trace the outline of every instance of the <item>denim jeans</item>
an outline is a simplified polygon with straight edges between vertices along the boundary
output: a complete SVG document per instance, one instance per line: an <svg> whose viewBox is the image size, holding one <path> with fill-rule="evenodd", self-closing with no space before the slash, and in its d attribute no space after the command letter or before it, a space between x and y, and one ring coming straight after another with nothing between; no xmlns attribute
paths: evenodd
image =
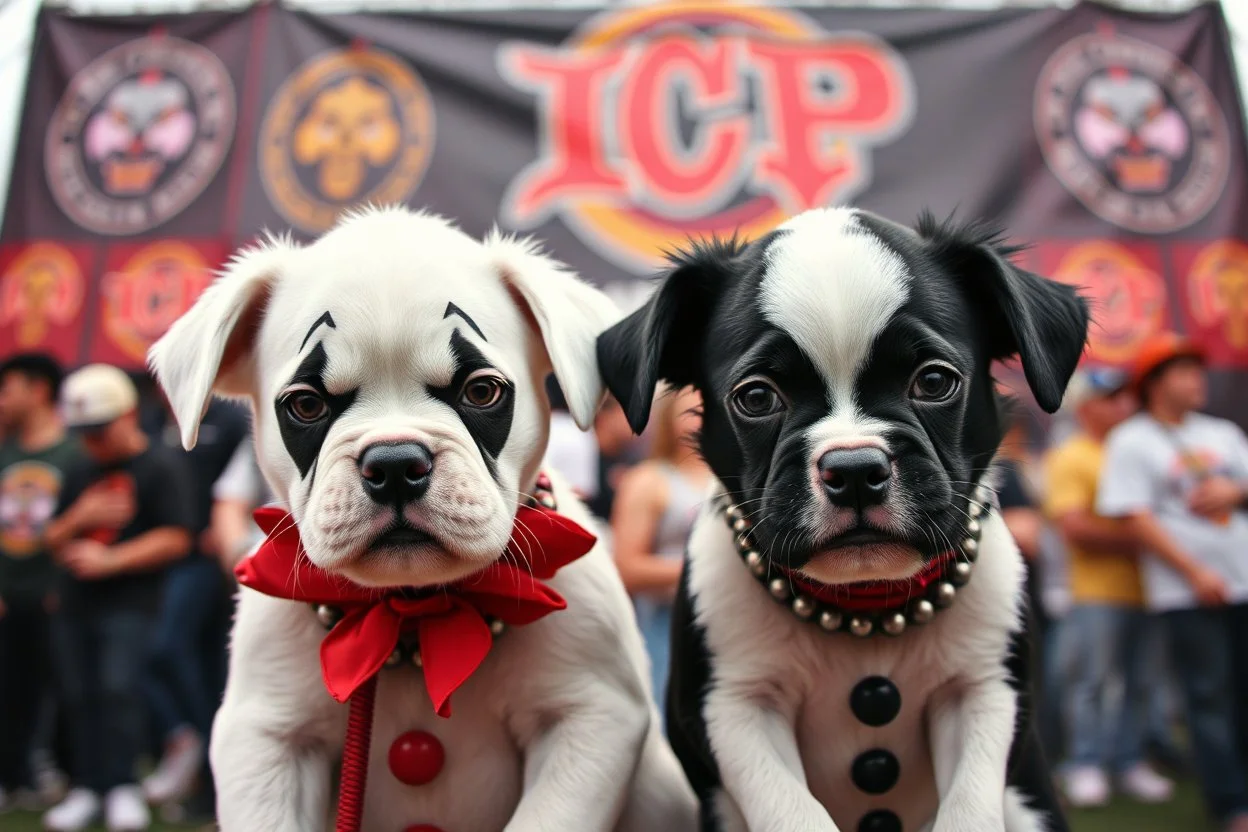
<svg viewBox="0 0 1248 832"><path fill-rule="evenodd" d="M166 578L161 607L152 637L150 670L144 681L144 692L151 709L156 729L162 740L178 727L191 726L203 739L208 737L216 707L213 663L216 657L210 641L222 596L227 592L225 578L217 564L205 558L193 556L171 568Z"/></svg>
<svg viewBox="0 0 1248 832"><path fill-rule="evenodd" d="M40 601L20 605L12 604L0 618L0 789L29 788L35 786L30 765L40 709L49 689L49 618Z"/></svg>
<svg viewBox="0 0 1248 832"><path fill-rule="evenodd" d="M78 784L102 794L114 787L137 782L135 764L143 748L146 731L146 711L141 687L149 653L152 615L134 608L95 605L68 607L57 616L54 628L58 674L69 718L74 748L73 770L78 774Z"/></svg>
<svg viewBox="0 0 1248 832"><path fill-rule="evenodd" d="M1150 656L1152 623L1144 611L1130 607L1095 604L1082 604L1072 607L1062 625L1071 676L1068 697L1069 716L1068 761L1073 765L1092 765L1121 772L1141 761L1151 704L1150 691L1158 682ZM1105 696L1108 686L1116 677L1122 680L1122 696L1116 713L1106 713Z"/></svg>
<svg viewBox="0 0 1248 832"><path fill-rule="evenodd" d="M1245 701L1248 663L1248 606L1225 608L1206 608L1172 611L1163 614L1172 656L1172 662L1183 692L1196 769L1208 809L1221 820L1248 811L1248 771L1245 767L1245 725L1248 715L1241 713L1248 705Z"/></svg>

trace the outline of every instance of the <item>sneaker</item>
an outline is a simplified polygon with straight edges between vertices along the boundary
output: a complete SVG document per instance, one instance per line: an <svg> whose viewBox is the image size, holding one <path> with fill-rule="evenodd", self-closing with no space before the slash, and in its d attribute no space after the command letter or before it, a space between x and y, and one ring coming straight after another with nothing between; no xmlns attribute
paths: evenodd
<svg viewBox="0 0 1248 832"><path fill-rule="evenodd" d="M142 790L147 800L154 804L162 804L185 797L191 790L202 766L204 754L203 743L197 733L189 729L183 729L174 733L166 745L165 754L154 772L142 781Z"/></svg>
<svg viewBox="0 0 1248 832"><path fill-rule="evenodd" d="M71 790L63 801L43 815L43 828L49 832L81 832L94 822L100 813L101 803L97 794L87 788L76 788Z"/></svg>
<svg viewBox="0 0 1248 832"><path fill-rule="evenodd" d="M1103 770L1094 766L1077 766L1070 769L1064 776L1064 791L1072 806L1076 808L1087 808L1102 807L1108 804L1111 796L1110 782Z"/></svg>
<svg viewBox="0 0 1248 832"><path fill-rule="evenodd" d="M150 828L151 820L150 812L139 785L127 785L113 788L107 795L105 815L108 832L142 832Z"/></svg>
<svg viewBox="0 0 1248 832"><path fill-rule="evenodd" d="M1122 793L1139 802L1149 804L1165 803L1172 799L1175 785L1173 781L1157 772L1145 762L1139 762L1129 768L1119 776L1118 786Z"/></svg>

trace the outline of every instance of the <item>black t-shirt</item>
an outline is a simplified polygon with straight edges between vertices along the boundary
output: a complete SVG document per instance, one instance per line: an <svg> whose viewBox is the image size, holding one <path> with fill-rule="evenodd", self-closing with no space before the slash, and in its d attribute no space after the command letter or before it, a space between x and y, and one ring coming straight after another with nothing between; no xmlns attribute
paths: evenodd
<svg viewBox="0 0 1248 832"><path fill-rule="evenodd" d="M144 452L125 462L102 466L90 459L67 471L56 514L62 514L88 487L107 478L118 477L134 490L136 512L129 524L119 530L112 543L124 543L157 528L173 527L191 529L193 521L190 493L190 474L183 453L176 453L153 441ZM85 581L68 576L65 591L66 602L94 606L124 606L152 610L158 602L164 570L163 566L140 572L129 572L94 581Z"/></svg>
<svg viewBox="0 0 1248 832"><path fill-rule="evenodd" d="M210 526L213 501L213 486L223 473L237 448L248 436L250 424L248 410L234 403L218 399L211 403L201 422L195 447L189 452L182 450L180 435L171 421L163 433L165 444L173 454L184 458L190 473L188 493L192 515L190 527L195 539L193 551L198 552L199 535Z"/></svg>

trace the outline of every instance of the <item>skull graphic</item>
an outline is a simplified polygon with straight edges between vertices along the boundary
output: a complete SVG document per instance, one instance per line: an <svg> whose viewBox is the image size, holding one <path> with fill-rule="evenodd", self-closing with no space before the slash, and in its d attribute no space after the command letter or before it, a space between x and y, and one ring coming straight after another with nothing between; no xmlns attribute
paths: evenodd
<svg viewBox="0 0 1248 832"><path fill-rule="evenodd" d="M196 120L189 108L189 93L182 83L157 71L149 71L135 79L121 83L109 95L103 110L89 119L84 136L84 149L88 159L100 165L106 191L116 194L147 193L167 165L181 158L188 150L195 134Z"/></svg>
<svg viewBox="0 0 1248 832"><path fill-rule="evenodd" d="M383 166L393 160L400 146L401 129L392 111L390 97L384 89L358 75L341 84L324 90L314 100L307 115L296 128L293 144L293 157L302 165L319 165L318 186L324 197L341 202L349 200L359 194L370 169Z"/></svg>

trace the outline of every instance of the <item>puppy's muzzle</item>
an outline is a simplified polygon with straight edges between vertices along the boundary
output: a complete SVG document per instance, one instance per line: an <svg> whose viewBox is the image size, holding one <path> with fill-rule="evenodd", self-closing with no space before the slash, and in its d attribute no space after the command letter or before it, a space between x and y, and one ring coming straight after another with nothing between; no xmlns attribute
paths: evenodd
<svg viewBox="0 0 1248 832"><path fill-rule="evenodd" d="M889 458L882 450L872 447L830 450L818 460L818 470L825 494L834 505L859 511L869 507L882 504L887 497L892 477L892 469Z"/></svg>
<svg viewBox="0 0 1248 832"><path fill-rule="evenodd" d="M425 445L418 443L376 444L365 449L359 460L359 468L364 490L372 500L383 505L397 507L401 512L403 505L420 500L428 492L434 469L434 456Z"/></svg>

